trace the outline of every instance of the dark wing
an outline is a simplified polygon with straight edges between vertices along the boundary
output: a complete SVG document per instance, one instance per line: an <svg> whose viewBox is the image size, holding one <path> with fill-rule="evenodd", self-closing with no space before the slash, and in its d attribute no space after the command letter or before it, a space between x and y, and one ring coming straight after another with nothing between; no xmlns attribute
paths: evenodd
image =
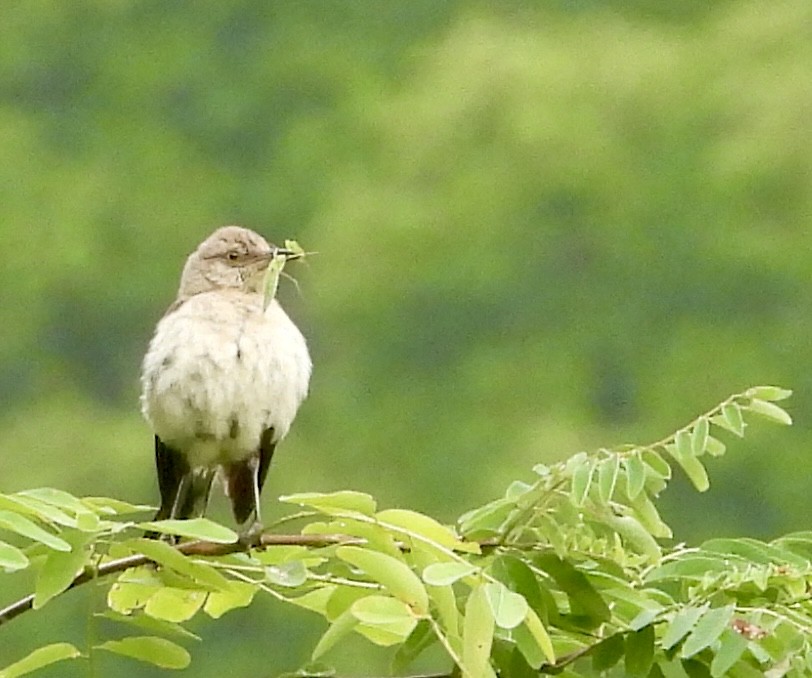
<svg viewBox="0 0 812 678"><path fill-rule="evenodd" d="M265 430L261 436L259 454L259 465L257 477L258 485L258 494L260 493L264 485L275 449L276 445L274 429L272 427Z"/></svg>
<svg viewBox="0 0 812 678"><path fill-rule="evenodd" d="M276 445L273 427L264 431L261 437L259 448L255 454L243 461L230 465L226 468L227 484L227 493L231 501L233 513L237 523L241 525L247 522L252 515L259 521L260 512L258 504L259 496L265 481Z"/></svg>
<svg viewBox="0 0 812 678"><path fill-rule="evenodd" d="M156 514L155 520L165 519L170 517L177 498L178 493L184 480L190 472L190 468L184 456L176 450L164 444L156 434L155 439L155 456L161 502L160 508Z"/></svg>

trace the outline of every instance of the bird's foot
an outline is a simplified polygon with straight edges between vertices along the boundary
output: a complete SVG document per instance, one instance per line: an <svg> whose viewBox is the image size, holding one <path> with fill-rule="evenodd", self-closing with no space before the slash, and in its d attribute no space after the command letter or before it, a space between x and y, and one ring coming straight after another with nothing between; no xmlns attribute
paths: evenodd
<svg viewBox="0 0 812 678"><path fill-rule="evenodd" d="M244 530L239 533L239 543L247 550L261 545L261 539L264 529L262 523L258 521L254 521Z"/></svg>

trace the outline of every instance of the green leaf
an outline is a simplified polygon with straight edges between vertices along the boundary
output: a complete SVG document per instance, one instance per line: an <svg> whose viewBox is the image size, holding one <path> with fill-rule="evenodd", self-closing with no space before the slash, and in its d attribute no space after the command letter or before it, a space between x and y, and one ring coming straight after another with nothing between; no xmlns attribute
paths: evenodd
<svg viewBox="0 0 812 678"><path fill-rule="evenodd" d="M29 565L29 560L23 552L15 547L5 542L0 541L0 566L7 571L12 571L24 569Z"/></svg>
<svg viewBox="0 0 812 678"><path fill-rule="evenodd" d="M107 601L109 607L120 614L127 615L131 614L134 610L142 608L150 597L158 590L164 586L154 567L148 566L142 566L127 570L121 574L108 592Z"/></svg>
<svg viewBox="0 0 812 678"><path fill-rule="evenodd" d="M182 669L188 667L191 661L189 653L182 647L166 639L152 636L135 636L117 640L109 640L95 647L101 649L124 656L142 661L165 669Z"/></svg>
<svg viewBox="0 0 812 678"><path fill-rule="evenodd" d="M551 576L559 587L566 593L574 607L578 608L588 617L593 628L610 619L612 615L607 604L586 577L569 562L552 553L542 553L534 556L534 562Z"/></svg>
<svg viewBox="0 0 812 678"><path fill-rule="evenodd" d="M20 514L5 510L0 510L0 527L14 532L20 535L41 543L53 549L66 552L71 550L70 544L57 536L45 530L32 521Z"/></svg>
<svg viewBox="0 0 812 678"><path fill-rule="evenodd" d="M661 642L662 647L667 650L671 648L681 641L694 627L699 618L707 611L708 607L704 606L699 607L689 606L680 610L669 623Z"/></svg>
<svg viewBox="0 0 812 678"><path fill-rule="evenodd" d="M665 678L692 678L683 666L683 662L677 657L673 657L670 661L664 657L657 660L657 667ZM707 676L707 669L704 673L700 672L696 675L704 678ZM759 674L759 678L763 678L764 677Z"/></svg>
<svg viewBox="0 0 812 678"><path fill-rule="evenodd" d="M483 587L473 588L466 603L463 627L463 638L462 661L466 674L473 677L486 676L490 667L490 656L495 625L495 621Z"/></svg>
<svg viewBox="0 0 812 678"><path fill-rule="evenodd" d="M423 581L427 584L438 586L443 586L451 584L478 571L480 568L470 563L453 561L455 562L447 562L433 563L425 568L422 575Z"/></svg>
<svg viewBox="0 0 812 678"><path fill-rule="evenodd" d="M457 599L452 585L440 586L428 585L427 590L432 604L435 611L434 617L437 618L450 637L456 638L460 636L460 613L457 606Z"/></svg>
<svg viewBox="0 0 812 678"><path fill-rule="evenodd" d="M372 635L373 642L383 645L389 645L404 642L414 629L418 621L407 605L399 600L388 596L370 595L362 598L353 603L350 610L354 617L364 625L385 632L384 636L378 635ZM389 643L390 638L395 641Z"/></svg>
<svg viewBox="0 0 812 678"><path fill-rule="evenodd" d="M373 594L365 596L355 601L350 608L356 619L367 624L378 625L400 623L406 620L414 626L417 621L408 605L394 597Z"/></svg>
<svg viewBox="0 0 812 678"><path fill-rule="evenodd" d="M117 499L104 497L82 497L81 502L95 512L109 515L138 513L148 511L155 512L155 507L147 505L137 505Z"/></svg>
<svg viewBox="0 0 812 678"><path fill-rule="evenodd" d="M686 474L698 491L703 492L709 489L709 480L703 464L692 454L689 438L686 442L684 438L681 446L677 445L670 445L666 447L667 451L671 454Z"/></svg>
<svg viewBox="0 0 812 678"><path fill-rule="evenodd" d="M714 557L707 555L690 553L669 561L650 571L645 580L651 582L667 579L694 579L701 580L710 573L717 573L728 572L730 567L723 557Z"/></svg>
<svg viewBox="0 0 812 678"><path fill-rule="evenodd" d="M22 491L17 493L17 496L21 496L30 497L63 510L70 513L81 514L88 510L81 500L74 496L64 491L52 488L46 487L44 488L36 488Z"/></svg>
<svg viewBox="0 0 812 678"><path fill-rule="evenodd" d="M302 561L298 560L277 565L269 566L265 568L266 577L269 582L276 585L291 588L295 588L300 586L306 582L308 577L308 571L305 565Z"/></svg>
<svg viewBox="0 0 812 678"><path fill-rule="evenodd" d="M512 629L523 622L528 612L528 603L522 596L511 591L500 582L490 582L485 584L483 588L497 626L504 629Z"/></svg>
<svg viewBox="0 0 812 678"><path fill-rule="evenodd" d="M656 507L646 494L641 494L634 500L631 503L635 516L639 519L641 523L654 537L666 539L673 537L670 527L662 520Z"/></svg>
<svg viewBox="0 0 812 678"><path fill-rule="evenodd" d="M153 530L160 533L174 535L216 543L229 544L236 543L239 538L236 532L211 520L204 518L195 518L186 520L164 520L139 523L138 527L147 530Z"/></svg>
<svg viewBox="0 0 812 678"><path fill-rule="evenodd" d="M185 556L170 545L162 541L146 539L132 539L122 543L134 551L141 553L155 562L190 578L215 590L229 590L229 582L222 574L213 567L204 563L195 561L190 557Z"/></svg>
<svg viewBox="0 0 812 678"><path fill-rule="evenodd" d="M676 456L677 460L681 457L689 457L693 456L692 442L691 435L687 430L679 430L675 436Z"/></svg>
<svg viewBox="0 0 812 678"><path fill-rule="evenodd" d="M376 501L368 494L355 491L339 491L331 493L301 493L279 497L280 501L314 508L323 513L331 515L354 512L369 516L374 516L376 509Z"/></svg>
<svg viewBox="0 0 812 678"><path fill-rule="evenodd" d="M396 651L392 663L392 675L402 674L424 650L439 640L434 633L430 623L426 620L421 620L417 624L410 635Z"/></svg>
<svg viewBox="0 0 812 678"><path fill-rule="evenodd" d="M234 609L248 606L252 601L254 596L258 590L258 586L242 581L229 581L229 591L218 591L209 593L203 609L211 617L217 619L227 612Z"/></svg>
<svg viewBox="0 0 812 678"><path fill-rule="evenodd" d="M523 626L520 626L513 630L514 633L521 629L526 627L538 646L542 651L548 663L555 664L556 660L556 656L552 641L544 626L539 618L532 609L528 609Z"/></svg>
<svg viewBox="0 0 812 678"><path fill-rule="evenodd" d="M743 635L730 628L726 628L720 637L720 644L712 661L710 669L712 678L718 678L728 675L728 672L741 657L748 646L748 639Z"/></svg>
<svg viewBox="0 0 812 678"><path fill-rule="evenodd" d="M35 594L33 604L33 609L39 609L54 597L66 590L72 583L77 574L83 569L90 559L91 551L85 547L91 536L85 533L75 532L64 535L66 539L70 542L72 550L67 552L61 551L49 551L39 572L35 586Z"/></svg>
<svg viewBox="0 0 812 678"><path fill-rule="evenodd" d="M76 526L76 519L50 504L33 497L19 493L15 495L3 497L3 501L0 504L14 511L29 512L41 519L52 523L72 528Z"/></svg>
<svg viewBox="0 0 812 678"><path fill-rule="evenodd" d="M628 624L629 629L633 631L638 631L652 624L660 615L663 608L655 604L654 606L643 608Z"/></svg>
<svg viewBox="0 0 812 678"><path fill-rule="evenodd" d="M73 659L81 656L80 651L69 643L56 643L36 649L24 658L0 670L0 678L16 678L66 659Z"/></svg>
<svg viewBox="0 0 812 678"><path fill-rule="evenodd" d="M739 404L735 402L729 402L722 406L722 420L727 424L726 428L740 437L743 436L745 427Z"/></svg>
<svg viewBox="0 0 812 678"><path fill-rule="evenodd" d="M689 658L702 651L716 641L725 629L729 627L734 612L735 606L729 605L724 607L712 608L706 611L699 620L683 645L679 656Z"/></svg>
<svg viewBox="0 0 812 678"><path fill-rule="evenodd" d="M570 497L574 505L578 506L582 506L585 502L588 495L596 466L595 460L588 458L576 466L573 472Z"/></svg>
<svg viewBox="0 0 812 678"><path fill-rule="evenodd" d="M201 641L200 637L178 624L155 618L142 614L136 614L124 615L109 609L101 613L95 613L95 616L110 620L111 621L125 624L153 634L170 635L178 637L187 640Z"/></svg>
<svg viewBox="0 0 812 678"><path fill-rule="evenodd" d="M707 417L700 417L691 432L691 446L692 452L695 456L699 456L705 452L709 436L709 421Z"/></svg>
<svg viewBox="0 0 812 678"><path fill-rule="evenodd" d="M382 524L396 527L421 536L432 542L449 549L476 554L480 553L479 545L473 542L464 542L450 529L428 516L414 511L399 509L389 509L377 513L376 518Z"/></svg>
<svg viewBox="0 0 812 678"><path fill-rule="evenodd" d="M626 489L628 497L633 500L638 496L645 486L646 476L645 466L639 453L635 453L625 458L624 463L627 475L627 487Z"/></svg>
<svg viewBox="0 0 812 678"><path fill-rule="evenodd" d="M652 664L654 655L654 627L650 625L635 632L628 634L626 640L625 671L625 675L630 677L639 676L647 676Z"/></svg>
<svg viewBox="0 0 812 678"><path fill-rule="evenodd" d="M625 644L623 635L616 633L598 643L591 652L592 658L592 669L596 672L601 672L610 669L618 663L623 656L625 651Z"/></svg>
<svg viewBox="0 0 812 678"><path fill-rule="evenodd" d="M617 516L613 514L609 514L603 517L603 521L618 533L628 547L646 556L652 561L658 561L662 555L661 549L654 538L635 517L629 515L623 516Z"/></svg>
<svg viewBox="0 0 812 678"><path fill-rule="evenodd" d="M641 455L644 462L651 472L661 479L667 480L671 478L671 467L664 457L659 452L648 448L641 451Z"/></svg>
<svg viewBox="0 0 812 678"><path fill-rule="evenodd" d="M358 622L357 618L352 613L349 609L336 618L319 640L311 655L311 660L316 661L321 657L335 645L340 640L347 635L357 626Z"/></svg>
<svg viewBox="0 0 812 678"><path fill-rule="evenodd" d="M749 389L745 392L745 396L751 398L769 401L777 401L786 399L792 395L792 391L790 390L774 386L757 386Z"/></svg>
<svg viewBox="0 0 812 678"><path fill-rule="evenodd" d="M612 454L609 458L602 461L599 466L598 471L598 485L600 501L604 504L608 503L613 496L620 468L620 456L617 454Z"/></svg>
<svg viewBox="0 0 812 678"><path fill-rule="evenodd" d="M185 621L193 617L203 605L207 595L205 591L177 588L166 586L157 591L148 599L144 608L144 612L154 618L176 623Z"/></svg>
<svg viewBox="0 0 812 678"><path fill-rule="evenodd" d="M708 540L701 545L702 551L722 554L726 556L738 556L750 562L771 565L775 563L789 563L800 569L806 569L809 564L807 559L781 547L781 540L777 540L776 544L768 544L756 539L745 537L739 538L720 538Z"/></svg>
<svg viewBox="0 0 812 678"><path fill-rule="evenodd" d="M460 531L467 539L478 539L497 534L517 507L515 501L502 498L489 503L485 505L471 510L463 514L458 521Z"/></svg>
<svg viewBox="0 0 812 678"><path fill-rule="evenodd" d="M315 612L323 616L327 616L327 605L331 597L338 587L334 585L325 585L300 596L287 598L288 601L298 606Z"/></svg>
<svg viewBox="0 0 812 678"><path fill-rule="evenodd" d="M491 575L503 583L510 589L522 595L530 606L539 616L543 623L558 619L558 611L552 596L547 590L541 587L539 581L525 562L515 556L503 554L497 557L492 564L490 570Z"/></svg>
<svg viewBox="0 0 812 678"><path fill-rule="evenodd" d="M337 557L359 568L375 581L381 584L397 598L401 600L411 607L415 613L422 616L428 613L428 595L422 582L405 563L391 556L385 554L355 546L343 546L336 549Z"/></svg>
<svg viewBox="0 0 812 678"><path fill-rule="evenodd" d="M753 399L745 408L749 410L771 420L784 425L792 425L792 418L785 410L774 403L758 399Z"/></svg>
<svg viewBox="0 0 812 678"><path fill-rule="evenodd" d="M708 436L706 447L706 451L712 456L717 457L721 456L725 453L726 449L726 445L716 438L712 436Z"/></svg>
<svg viewBox="0 0 812 678"><path fill-rule="evenodd" d="M548 660L535 636L530 631L526 623L517 627L511 631L511 636L523 658L528 665L537 670Z"/></svg>

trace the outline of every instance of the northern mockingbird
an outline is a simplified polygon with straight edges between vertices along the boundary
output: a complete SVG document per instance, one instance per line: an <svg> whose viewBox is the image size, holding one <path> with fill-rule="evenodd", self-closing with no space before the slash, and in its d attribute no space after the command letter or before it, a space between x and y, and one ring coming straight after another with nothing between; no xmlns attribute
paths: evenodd
<svg viewBox="0 0 812 678"><path fill-rule="evenodd" d="M276 445L285 437L307 392L312 365L304 337L274 298L264 309L263 284L265 272L273 257L293 254L269 244L261 235L244 228L228 225L215 231L188 257L182 274L177 298L158 323L143 362L141 403L143 415L153 428L161 505L155 519L199 517L204 514L215 474L221 478L242 534L252 536L261 528L259 497Z"/></svg>

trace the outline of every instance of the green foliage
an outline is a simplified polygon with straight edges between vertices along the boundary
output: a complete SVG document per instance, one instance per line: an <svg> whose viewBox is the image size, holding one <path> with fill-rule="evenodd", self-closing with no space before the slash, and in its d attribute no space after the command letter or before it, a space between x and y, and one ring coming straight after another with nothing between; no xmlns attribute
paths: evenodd
<svg viewBox="0 0 812 678"><path fill-rule="evenodd" d="M77 498L60 490L39 489L0 496L0 527L10 537L1 543L5 571L30 569L37 574L32 597L0 612L0 621L9 621L25 607L43 608L70 588L113 573L104 608L94 616L131 631L92 641L81 651L67 642L42 647L0 671L0 678L19 676L58 661L109 652L171 670L187 667L192 658L186 646L200 639L182 625L201 613L216 619L264 594L321 615L328 625L309 657L311 663L328 661L333 649L354 634L391 651L393 671L401 674L433 646L445 657L445 669L469 678L527 676L545 672L584 677L605 672L625 676L756 675L771 672L800 677L812 670L812 609L807 588L812 577L812 532L794 533L767 543L751 538L709 540L697 547L666 544L671 532L654 505L678 467L701 492L709 488L705 463L726 450L717 435L743 436L754 416L787 425L790 418L777 403L791 393L775 387L756 387L733 396L668 437L654 443L580 453L555 465L536 465L533 483L513 482L503 497L462 515L455 530L421 513L400 509L379 510L373 497L360 492L302 493L282 498L302 510L287 520L306 521L298 535L266 535L264 547L243 551L234 532L208 520L141 522L129 519L143 507L103 498ZM144 528L191 539L177 546L136 536Z"/></svg>

